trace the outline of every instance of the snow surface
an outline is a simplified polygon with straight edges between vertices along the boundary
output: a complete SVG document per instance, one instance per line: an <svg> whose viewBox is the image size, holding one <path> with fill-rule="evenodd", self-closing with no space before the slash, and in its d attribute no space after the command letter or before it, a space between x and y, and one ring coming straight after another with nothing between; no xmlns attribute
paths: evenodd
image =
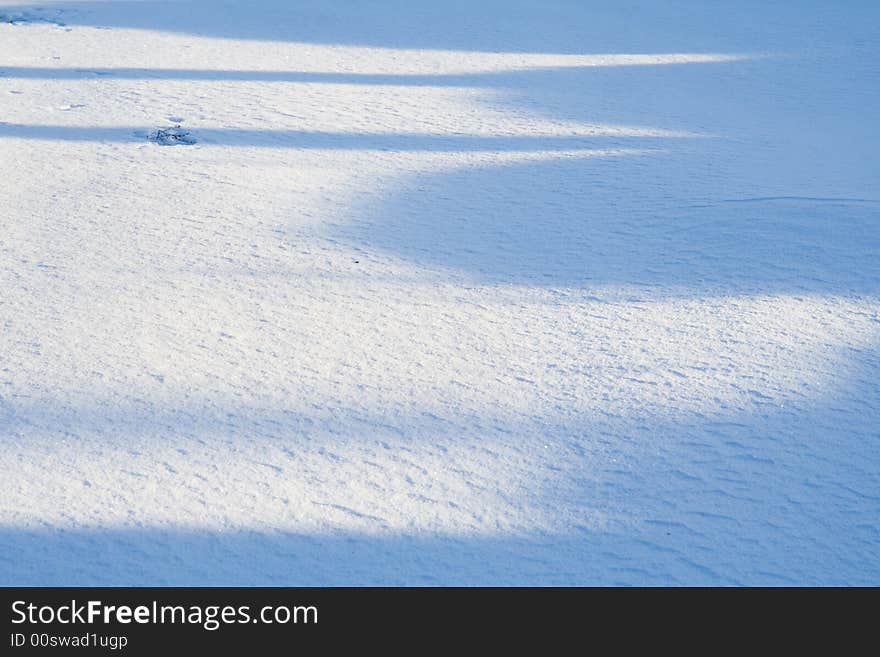
<svg viewBox="0 0 880 657"><path fill-rule="evenodd" d="M880 584L880 6L877 2L567 1L130 1L0 2L0 584L129 584ZM156 138L177 125L195 144Z"/></svg>

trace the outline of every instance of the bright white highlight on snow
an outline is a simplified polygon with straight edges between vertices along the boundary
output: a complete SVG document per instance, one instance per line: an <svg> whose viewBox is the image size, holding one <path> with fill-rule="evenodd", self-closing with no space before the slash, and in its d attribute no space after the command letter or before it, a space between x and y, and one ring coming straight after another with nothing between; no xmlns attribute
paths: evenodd
<svg viewBox="0 0 880 657"><path fill-rule="evenodd" d="M880 195L877 191L877 44L867 36L877 8L802 8L645 1L634 14L601 3L487 2L477 6L423 2L228 2L56 2L37 5L1 0L0 19L0 584L712 584L875 583L880 578L878 409L880 405ZM193 145L160 145L150 134L179 125Z"/></svg>

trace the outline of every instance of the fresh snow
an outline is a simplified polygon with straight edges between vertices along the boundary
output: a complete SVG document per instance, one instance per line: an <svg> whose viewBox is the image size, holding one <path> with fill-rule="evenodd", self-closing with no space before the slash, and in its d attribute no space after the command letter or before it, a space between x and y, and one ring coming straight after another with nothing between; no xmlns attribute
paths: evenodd
<svg viewBox="0 0 880 657"><path fill-rule="evenodd" d="M880 6L875 2L436 0L0 2L0 585L880 584Z"/></svg>

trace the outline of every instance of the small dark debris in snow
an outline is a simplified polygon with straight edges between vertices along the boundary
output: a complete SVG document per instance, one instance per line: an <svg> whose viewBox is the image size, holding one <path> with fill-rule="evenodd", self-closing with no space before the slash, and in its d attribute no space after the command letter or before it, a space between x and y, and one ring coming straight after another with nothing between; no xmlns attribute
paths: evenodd
<svg viewBox="0 0 880 657"><path fill-rule="evenodd" d="M148 137L151 141L155 141L157 144L166 146L181 145L191 145L196 143L196 140L189 131L183 129L179 124L175 126L167 128L161 128L151 133Z"/></svg>
<svg viewBox="0 0 880 657"><path fill-rule="evenodd" d="M59 21L44 17L32 12L24 12L22 13L0 13L0 23L5 23L13 25L23 25L37 23L41 23L53 25L64 28L65 24ZM55 13L60 15L60 12Z"/></svg>

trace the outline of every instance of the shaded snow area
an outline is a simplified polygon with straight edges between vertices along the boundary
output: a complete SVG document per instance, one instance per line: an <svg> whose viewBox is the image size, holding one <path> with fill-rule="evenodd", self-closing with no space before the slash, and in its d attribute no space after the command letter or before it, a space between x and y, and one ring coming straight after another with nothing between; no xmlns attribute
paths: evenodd
<svg viewBox="0 0 880 657"><path fill-rule="evenodd" d="M454 0L0 2L0 584L26 585L659 584L880 584L880 4L873 2Z"/></svg>

